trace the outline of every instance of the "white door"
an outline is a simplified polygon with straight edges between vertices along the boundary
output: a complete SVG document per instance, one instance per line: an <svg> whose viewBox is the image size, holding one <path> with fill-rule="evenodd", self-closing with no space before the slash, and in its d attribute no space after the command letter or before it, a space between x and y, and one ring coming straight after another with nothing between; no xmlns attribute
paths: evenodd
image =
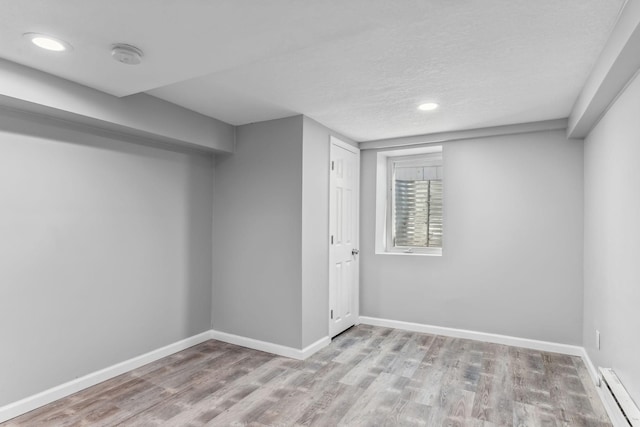
<svg viewBox="0 0 640 427"><path fill-rule="evenodd" d="M331 338L355 324L358 318L359 302L359 246L358 242L359 226L359 173L360 153L359 149L332 137L331 142L330 201L330 308L329 316L330 320L329 330Z"/></svg>

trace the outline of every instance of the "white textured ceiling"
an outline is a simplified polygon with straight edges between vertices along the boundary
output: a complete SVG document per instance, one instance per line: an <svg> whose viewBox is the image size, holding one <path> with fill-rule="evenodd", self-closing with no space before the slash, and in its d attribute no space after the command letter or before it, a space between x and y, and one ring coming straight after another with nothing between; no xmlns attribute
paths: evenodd
<svg viewBox="0 0 640 427"><path fill-rule="evenodd" d="M568 117L573 104L616 19L623 0L292 0L64 0L0 0L0 56L118 96L144 92L236 125L301 113L359 141ZM61 55L37 50L20 36L29 31L49 33L64 39L74 46L72 53ZM143 64L134 68L111 61L108 47L115 42L133 43L146 53ZM438 111L428 113L416 111L417 103L434 100L442 105Z"/></svg>

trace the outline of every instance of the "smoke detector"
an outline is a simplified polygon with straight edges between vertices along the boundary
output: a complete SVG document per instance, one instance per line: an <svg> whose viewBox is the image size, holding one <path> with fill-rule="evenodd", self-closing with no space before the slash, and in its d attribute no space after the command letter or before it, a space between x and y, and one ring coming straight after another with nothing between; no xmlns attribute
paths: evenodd
<svg viewBox="0 0 640 427"><path fill-rule="evenodd" d="M143 52L138 48L134 46L126 44L117 44L113 46L111 53L113 58L113 59L121 63L129 65L136 65L140 64L142 60Z"/></svg>

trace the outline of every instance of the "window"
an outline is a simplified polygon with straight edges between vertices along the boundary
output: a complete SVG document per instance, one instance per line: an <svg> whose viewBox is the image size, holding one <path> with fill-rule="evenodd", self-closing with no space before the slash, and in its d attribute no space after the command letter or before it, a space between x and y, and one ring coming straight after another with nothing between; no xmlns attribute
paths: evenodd
<svg viewBox="0 0 640 427"><path fill-rule="evenodd" d="M387 227L387 249L408 252L422 248L442 248L442 156L438 153L419 156L412 156L396 158L390 157L388 163L389 188L391 195L387 203L390 211L387 216L389 223Z"/></svg>
<svg viewBox="0 0 640 427"><path fill-rule="evenodd" d="M443 242L443 164L442 147L424 147L378 153L378 161L376 235L376 253L430 255L441 255Z"/></svg>

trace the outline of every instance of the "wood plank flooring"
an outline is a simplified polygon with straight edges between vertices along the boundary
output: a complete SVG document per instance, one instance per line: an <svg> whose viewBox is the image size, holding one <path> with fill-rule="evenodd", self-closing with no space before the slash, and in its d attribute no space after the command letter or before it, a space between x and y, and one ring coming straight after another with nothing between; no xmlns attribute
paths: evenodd
<svg viewBox="0 0 640 427"><path fill-rule="evenodd" d="M466 426L481 427L504 426L611 426L581 358L500 345L363 325L359 325L339 336L327 347L305 361L297 361L216 341L209 341L152 363L6 422L0 426L376 426Z"/></svg>

